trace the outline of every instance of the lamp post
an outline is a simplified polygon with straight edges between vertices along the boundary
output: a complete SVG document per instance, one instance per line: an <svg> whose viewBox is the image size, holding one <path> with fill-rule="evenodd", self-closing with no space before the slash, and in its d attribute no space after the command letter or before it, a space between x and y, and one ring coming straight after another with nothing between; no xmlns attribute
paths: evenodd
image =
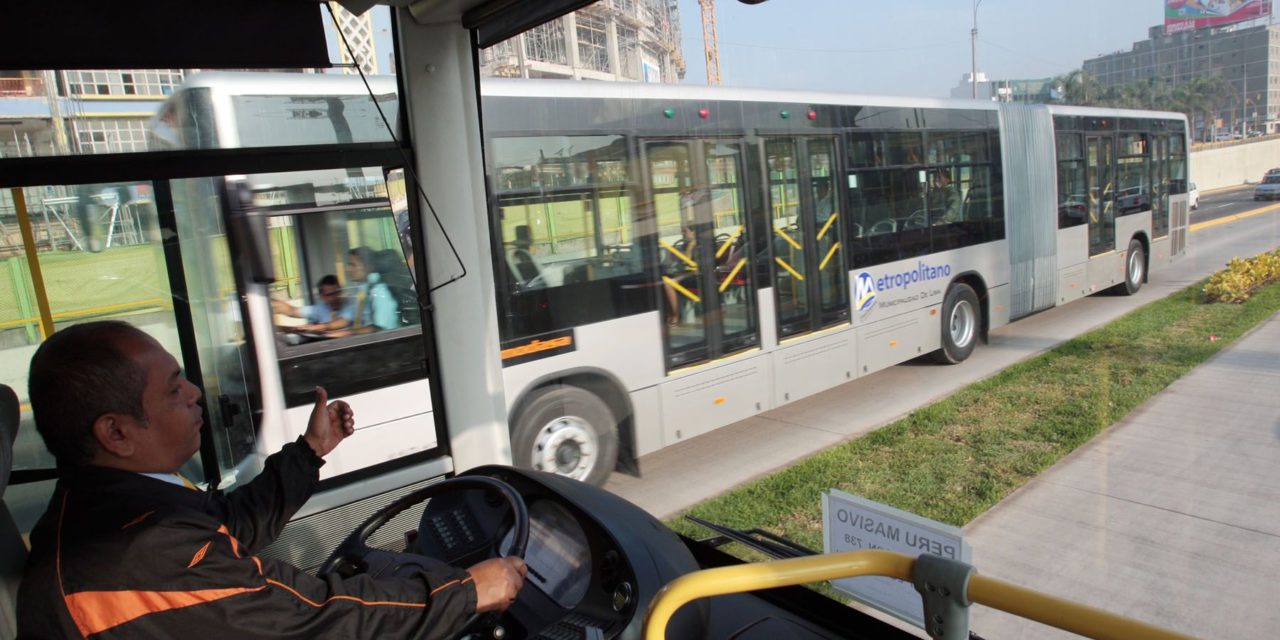
<svg viewBox="0 0 1280 640"><path fill-rule="evenodd" d="M1247 65L1242 64L1242 93L1241 122L1240 133L1242 138L1246 135L1247 109Z"/></svg>
<svg viewBox="0 0 1280 640"><path fill-rule="evenodd" d="M977 24L977 9L983 0L974 0L973 7L973 26L971 30L971 74L972 98L976 99L977 95L976 60L976 38L978 33Z"/></svg>

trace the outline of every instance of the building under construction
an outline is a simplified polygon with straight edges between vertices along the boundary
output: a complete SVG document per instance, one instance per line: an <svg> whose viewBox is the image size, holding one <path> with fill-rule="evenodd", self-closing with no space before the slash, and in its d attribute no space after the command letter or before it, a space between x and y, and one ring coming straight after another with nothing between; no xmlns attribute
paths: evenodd
<svg viewBox="0 0 1280 640"><path fill-rule="evenodd" d="M685 75L685 63L681 51L681 33L676 0L603 0L484 50L480 59L482 76L507 77L642 81L649 82L676 83Z"/></svg>

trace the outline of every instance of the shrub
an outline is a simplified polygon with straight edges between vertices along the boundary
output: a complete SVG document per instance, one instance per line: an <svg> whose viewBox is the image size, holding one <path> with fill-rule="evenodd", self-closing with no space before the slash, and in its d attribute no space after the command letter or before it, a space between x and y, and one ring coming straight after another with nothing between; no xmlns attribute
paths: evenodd
<svg viewBox="0 0 1280 640"><path fill-rule="evenodd" d="M1228 263L1227 268L1214 274L1209 280L1204 288L1206 301L1211 302L1241 303L1249 299L1254 292L1261 287L1280 280L1280 249L1247 259L1235 258Z"/></svg>

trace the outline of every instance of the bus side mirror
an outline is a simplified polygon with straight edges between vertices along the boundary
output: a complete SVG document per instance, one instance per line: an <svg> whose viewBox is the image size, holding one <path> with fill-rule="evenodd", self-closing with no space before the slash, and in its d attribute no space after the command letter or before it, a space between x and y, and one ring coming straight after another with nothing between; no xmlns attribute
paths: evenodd
<svg viewBox="0 0 1280 640"><path fill-rule="evenodd" d="M241 178L227 177L225 186L224 199L228 210L229 232L233 255L237 253L245 256L246 280L258 284L269 284L275 281L274 264L271 256L266 217L253 206L252 193L247 182Z"/></svg>

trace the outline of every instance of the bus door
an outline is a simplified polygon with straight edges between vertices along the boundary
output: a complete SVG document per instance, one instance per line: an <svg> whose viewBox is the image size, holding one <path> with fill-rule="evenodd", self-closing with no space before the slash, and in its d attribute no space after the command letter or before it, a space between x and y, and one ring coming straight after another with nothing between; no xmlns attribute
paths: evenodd
<svg viewBox="0 0 1280 640"><path fill-rule="evenodd" d="M834 139L827 137L780 137L766 139L764 149L767 176L774 292L776 301L779 339L801 334L849 320L847 276L840 239L843 238L840 201L833 176L837 174Z"/></svg>
<svg viewBox="0 0 1280 640"><path fill-rule="evenodd" d="M1152 135L1151 155L1152 215L1152 238L1168 236L1169 220L1169 139L1168 134Z"/></svg>
<svg viewBox="0 0 1280 640"><path fill-rule="evenodd" d="M647 197L652 204L657 230L659 253L660 308L664 327L666 363L668 370L710 360L758 345L758 317L750 263L748 229L744 187L744 144L738 140L699 139L695 140L651 140L643 142Z"/></svg>
<svg viewBox="0 0 1280 640"><path fill-rule="evenodd" d="M1115 249L1114 172L1114 138L1110 135L1088 135L1086 139L1086 177L1090 196L1088 206L1089 246L1089 256L1095 256Z"/></svg>

